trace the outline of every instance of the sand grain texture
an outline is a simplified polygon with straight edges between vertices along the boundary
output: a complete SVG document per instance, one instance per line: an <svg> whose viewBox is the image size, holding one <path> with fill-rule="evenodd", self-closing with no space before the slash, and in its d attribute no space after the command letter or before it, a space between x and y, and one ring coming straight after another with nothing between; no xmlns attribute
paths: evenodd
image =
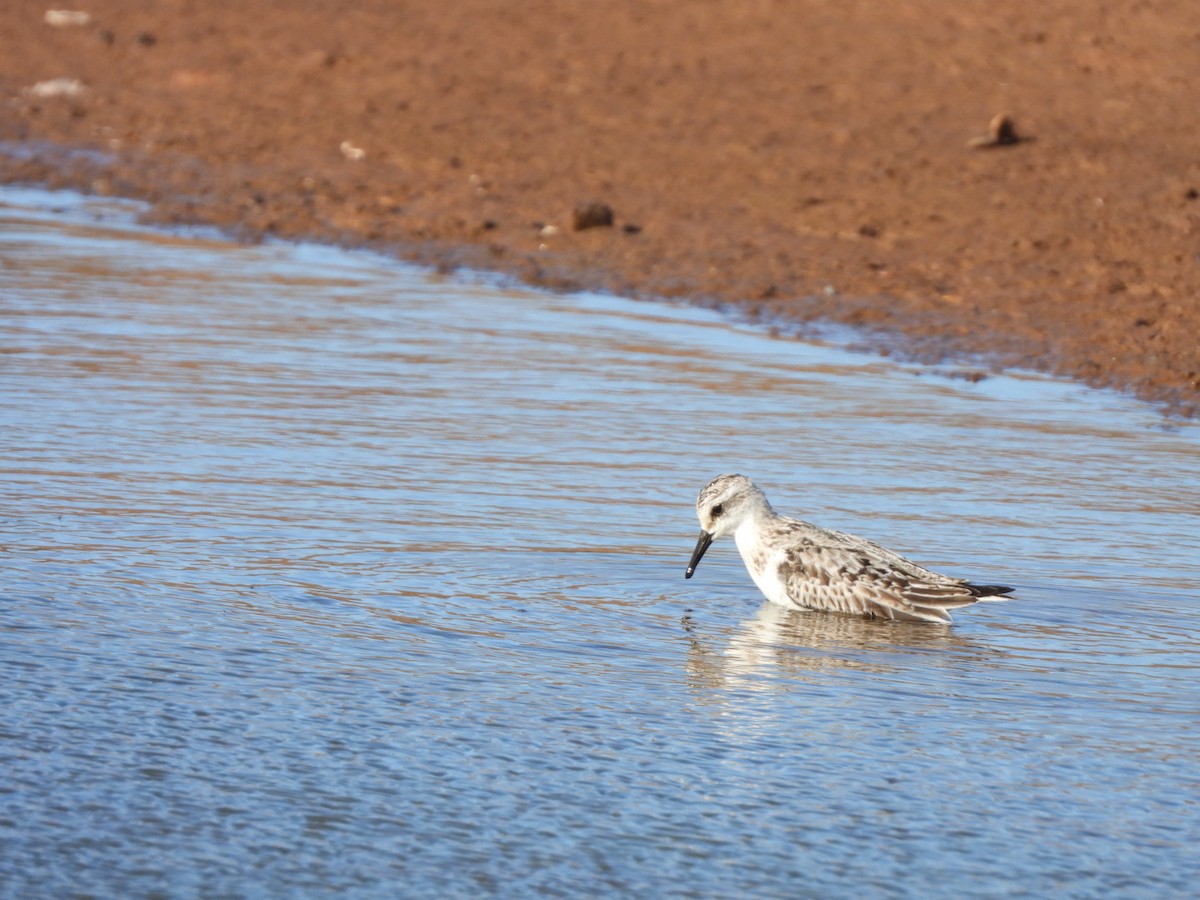
<svg viewBox="0 0 1200 900"><path fill-rule="evenodd" d="M896 349L926 360L986 354L992 364L1024 366L1127 389L1186 414L1200 404L1200 3L1121 0L1100 6L1057 0L993 2L593 2L269 2L105 0L84 24L49 24L44 3L13 2L0 7L1 178L145 198L159 221L213 223L248 237L266 234L371 245L437 264L485 266L554 288L584 287L742 305L752 314L803 321L825 319L863 327ZM1020 141L977 147L1000 113L1010 114ZM607 204L614 222L578 229L577 209ZM77 79L84 89L56 97L30 89L55 78Z"/></svg>

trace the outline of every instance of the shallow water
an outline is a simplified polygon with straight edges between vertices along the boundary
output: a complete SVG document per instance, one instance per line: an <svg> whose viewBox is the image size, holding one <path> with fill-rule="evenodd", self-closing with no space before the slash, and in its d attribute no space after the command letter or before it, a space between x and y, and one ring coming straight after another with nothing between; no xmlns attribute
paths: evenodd
<svg viewBox="0 0 1200 900"><path fill-rule="evenodd" d="M1194 891L1200 838L1200 555L1197 551L1200 431L1122 397L1028 376L970 381L768 334L710 312L589 295L551 296L478 281L446 280L367 254L277 245L245 247L136 227L127 205L8 188L0 192L0 534L0 894L7 896L555 895L724 896L976 895L1181 896ZM714 546L691 582L681 577L698 528L691 505L700 486L723 470L751 474L780 510L868 536L951 573L1018 586L1017 599L960 611L952 628L786 613L762 602L729 543Z"/></svg>

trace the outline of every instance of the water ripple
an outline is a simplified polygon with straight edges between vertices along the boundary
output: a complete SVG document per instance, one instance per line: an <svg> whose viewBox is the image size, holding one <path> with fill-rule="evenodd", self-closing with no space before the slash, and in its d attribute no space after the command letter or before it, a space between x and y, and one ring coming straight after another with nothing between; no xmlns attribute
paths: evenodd
<svg viewBox="0 0 1200 900"><path fill-rule="evenodd" d="M1114 395L1025 375L970 382L828 347L783 340L708 312L587 295L549 296L483 282L446 282L372 256L312 247L235 247L207 236L166 235L133 224L130 205L8 189L0 193L0 435L5 459L0 481L0 754L6 810L0 820L0 894L58 896L86 887L97 894L531 895L609 892L661 896L994 895L1049 890L1062 897L1187 895L1194 883L1200 738L1197 431ZM715 547L700 579L681 579L696 527L690 502L710 476L735 469L753 475L782 510L866 535L947 570L1019 586L1015 599L964 610L953 629L786 612L762 602L729 547Z"/></svg>

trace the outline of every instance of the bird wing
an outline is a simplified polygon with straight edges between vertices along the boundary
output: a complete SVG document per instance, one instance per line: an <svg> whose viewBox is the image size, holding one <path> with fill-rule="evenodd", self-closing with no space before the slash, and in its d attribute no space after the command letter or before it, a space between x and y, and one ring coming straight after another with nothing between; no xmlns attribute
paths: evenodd
<svg viewBox="0 0 1200 900"><path fill-rule="evenodd" d="M812 531L794 543L778 562L778 575L785 583L789 594L797 603L807 607L894 619L946 622L951 621L949 610L977 602L979 598L965 580L953 578L930 571L874 543L855 536L807 526Z"/></svg>

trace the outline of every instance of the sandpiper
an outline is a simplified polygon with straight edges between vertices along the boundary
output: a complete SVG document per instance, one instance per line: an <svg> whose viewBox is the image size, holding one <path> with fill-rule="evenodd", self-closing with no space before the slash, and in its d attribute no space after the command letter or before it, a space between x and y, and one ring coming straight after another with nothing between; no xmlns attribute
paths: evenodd
<svg viewBox="0 0 1200 900"><path fill-rule="evenodd" d="M950 610L984 600L1001 599L1014 589L1000 585L982 585L932 572L872 542L853 535L825 529L775 513L763 492L748 478L738 474L724 474L712 480L700 493L695 506L702 529L684 577L690 578L713 539L733 533L740 554L754 582L769 600L790 608L822 610L897 620L951 622Z"/></svg>

